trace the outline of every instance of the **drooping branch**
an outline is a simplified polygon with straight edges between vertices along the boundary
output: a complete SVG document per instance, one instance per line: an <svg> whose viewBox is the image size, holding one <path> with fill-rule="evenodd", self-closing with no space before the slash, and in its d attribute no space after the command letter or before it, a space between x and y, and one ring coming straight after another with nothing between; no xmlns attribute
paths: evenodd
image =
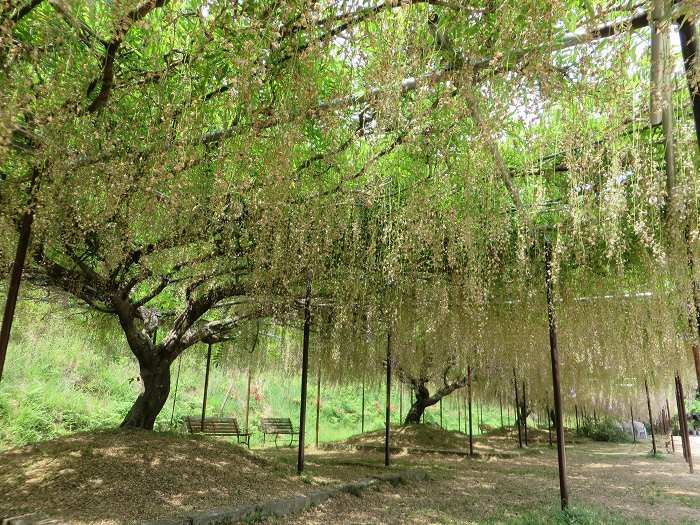
<svg viewBox="0 0 700 525"><path fill-rule="evenodd" d="M114 65L117 53L126 35L134 23L138 22L154 9L162 7L168 0L147 0L139 5L127 14L123 21L117 22L117 28L111 40L106 43L106 51L102 69L100 90L95 98L88 107L88 112L94 112L102 108L106 103L110 95L114 81Z"/></svg>

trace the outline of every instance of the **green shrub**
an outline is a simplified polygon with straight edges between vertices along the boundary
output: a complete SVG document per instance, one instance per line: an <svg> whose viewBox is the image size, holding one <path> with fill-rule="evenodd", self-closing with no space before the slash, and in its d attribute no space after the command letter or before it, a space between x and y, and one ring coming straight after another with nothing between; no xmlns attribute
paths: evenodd
<svg viewBox="0 0 700 525"><path fill-rule="evenodd" d="M586 419L580 427L578 433L580 436L587 437L596 441L611 442L624 442L629 441L629 437L621 427L619 421L613 418L605 417L596 421L592 419Z"/></svg>

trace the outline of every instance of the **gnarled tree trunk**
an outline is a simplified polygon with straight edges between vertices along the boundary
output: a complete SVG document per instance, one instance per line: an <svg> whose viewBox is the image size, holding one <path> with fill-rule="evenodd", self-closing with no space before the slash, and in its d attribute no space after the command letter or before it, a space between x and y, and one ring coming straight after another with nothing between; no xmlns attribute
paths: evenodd
<svg viewBox="0 0 700 525"><path fill-rule="evenodd" d="M404 372L402 380L409 383L415 394L415 399L404 420L404 424L419 424L426 408L436 404L443 398L450 394L454 391L465 386L468 382L467 376L462 377L450 383L447 382L431 396L428 389L426 380L417 380L408 378Z"/></svg>
<svg viewBox="0 0 700 525"><path fill-rule="evenodd" d="M420 384L414 389L415 399L406 416L403 424L419 424L426 408L438 402L439 398L432 402L427 388L425 384Z"/></svg>
<svg viewBox="0 0 700 525"><path fill-rule="evenodd" d="M140 372L143 384L143 391L139 395L121 424L120 427L139 428L152 430L156 419L168 399L170 387L170 369L171 359L153 356L149 359L140 361Z"/></svg>

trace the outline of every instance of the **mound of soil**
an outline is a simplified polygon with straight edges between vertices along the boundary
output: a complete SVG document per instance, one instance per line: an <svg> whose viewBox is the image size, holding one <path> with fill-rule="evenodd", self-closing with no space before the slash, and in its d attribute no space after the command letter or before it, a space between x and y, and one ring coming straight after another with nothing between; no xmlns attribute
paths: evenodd
<svg viewBox="0 0 700 525"><path fill-rule="evenodd" d="M449 450L468 450L469 444L469 439L468 435L455 431L442 430L439 426L427 424L414 424L416 425L396 426L392 425L390 443L392 447ZM380 446L384 445L385 434L384 430L379 430L356 435L347 439L343 443L355 446L359 445Z"/></svg>
<svg viewBox="0 0 700 525"><path fill-rule="evenodd" d="M135 521L183 514L192 510L202 510L229 505L243 504L281 498L304 491L304 485L289 467L260 458L239 447L223 441L199 437L131 430L120 430L77 434L0 452L0 519L34 511L72 523L124 524Z"/></svg>
<svg viewBox="0 0 700 525"><path fill-rule="evenodd" d="M465 452L469 450L469 435L461 432L444 430L437 425L425 424L398 426L391 426L390 446L399 448ZM509 427L502 429L498 428L481 435L475 435L473 439L473 446L475 453L486 455L494 455L511 454L517 446L517 429ZM353 436L342 442L342 445L384 447L384 429ZM542 429L528 428L528 443L542 445L548 443L548 431ZM570 441L572 436L567 435L566 439ZM553 432L554 443L557 437Z"/></svg>

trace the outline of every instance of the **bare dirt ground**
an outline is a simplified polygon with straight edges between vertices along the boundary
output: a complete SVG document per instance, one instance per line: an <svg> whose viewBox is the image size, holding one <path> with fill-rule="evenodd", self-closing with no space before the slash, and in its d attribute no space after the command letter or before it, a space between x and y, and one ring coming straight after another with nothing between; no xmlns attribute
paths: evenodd
<svg viewBox="0 0 700 525"><path fill-rule="evenodd" d="M305 477L295 475L296 449L264 449L252 454L223 440L179 435L129 431L113 431L80 434L0 452L0 518L34 511L75 524L123 525L154 518L181 515L189 511L268 501L308 492L320 486L355 480L387 472L379 451L307 449ZM556 450L541 442L519 452L512 436L498 435L478 439L476 450L509 452L508 456L486 455L476 458L453 455L396 453L390 470L421 468L429 473L431 481L395 486L385 484L356 496L345 494L303 514L276 521L294 524L402 523L429 524L497 523L501 520L517 519L532 509L554 509L558 502ZM690 476L680 453L652 458L647 455L649 444L621 445L586 442L568 448L569 478L572 503L606 509L638 523L700 523L700 473ZM431 433L440 447L457 449L464 445L464 436L457 435L454 442L440 430L416 428L395 436L404 446L431 444ZM694 438L695 457L700 464L700 438Z"/></svg>
<svg viewBox="0 0 700 525"><path fill-rule="evenodd" d="M306 485L299 480L294 471L282 464L252 455L242 448L220 441L189 436L139 431L108 431L104 432L83 433L13 449L0 454L0 519L34 511L78 524L89 523L112 524L130 523L139 520L182 514L193 509L202 509L274 499L306 490Z"/></svg>
<svg viewBox="0 0 700 525"><path fill-rule="evenodd" d="M438 524L459 524L496 523L505 521L521 523L519 517L534 509L555 509L559 503L556 448L540 445L529 448L526 453L505 459L494 457L479 459L430 455L402 455L394 458L394 469L410 465L430 471L432 481L395 487L387 486L358 496L346 495L336 498L291 520L285 519L283 523L317 525L383 523ZM658 460L649 456L650 443L638 444L615 444L588 442L567 448L570 494L573 504L604 510L631 523L700 523L700 473L690 475L680 452L674 455L660 454ZM322 452L308 454L311 474L322 475L343 458L343 454ZM382 456L374 451L353 454L362 457L365 465L375 464L375 469L381 470ZM695 437L693 445L696 459L700 457L700 438Z"/></svg>

